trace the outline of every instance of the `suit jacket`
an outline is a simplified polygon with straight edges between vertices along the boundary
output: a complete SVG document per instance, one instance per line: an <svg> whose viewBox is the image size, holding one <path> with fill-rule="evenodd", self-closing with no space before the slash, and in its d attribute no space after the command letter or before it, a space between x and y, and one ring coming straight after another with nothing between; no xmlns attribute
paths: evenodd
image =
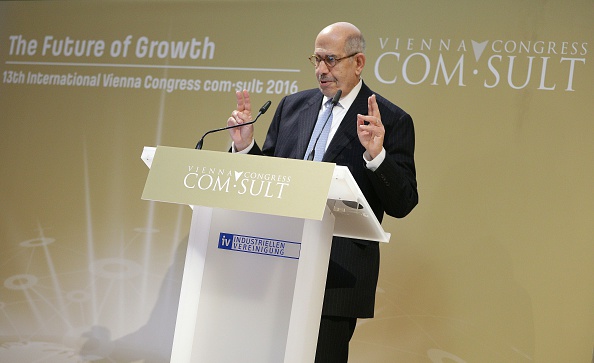
<svg viewBox="0 0 594 363"><path fill-rule="evenodd" d="M361 90L346 114L323 157L323 162L331 162L348 167L380 222L382 221L384 213L398 218L406 216L418 202L418 198L414 157L414 129L412 119L407 113L386 99L376 94L382 121L385 128L384 148L386 152L386 158L376 171L367 170L363 157L365 150L357 136L356 114L366 115L368 110L368 98L374 93L363 83ZM332 246L327 278L323 309L324 315L366 318L373 317L375 294L379 270L379 246L377 242L335 237ZM280 102L270 126L262 149L256 144L249 153L288 158L303 159L317 119L323 95L319 89L311 89L287 96Z"/></svg>

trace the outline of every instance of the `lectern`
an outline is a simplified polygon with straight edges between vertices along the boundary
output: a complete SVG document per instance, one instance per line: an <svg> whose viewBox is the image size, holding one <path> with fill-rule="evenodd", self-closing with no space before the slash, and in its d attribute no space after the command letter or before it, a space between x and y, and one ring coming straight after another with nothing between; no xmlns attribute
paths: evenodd
<svg viewBox="0 0 594 363"><path fill-rule="evenodd" d="M314 362L315 352L331 245L332 235L388 242L390 237L382 228L347 168L327 163L158 146L154 148L145 146L141 157L150 169L143 193L142 199L190 205L193 210L174 337L171 362L244 363Z"/></svg>

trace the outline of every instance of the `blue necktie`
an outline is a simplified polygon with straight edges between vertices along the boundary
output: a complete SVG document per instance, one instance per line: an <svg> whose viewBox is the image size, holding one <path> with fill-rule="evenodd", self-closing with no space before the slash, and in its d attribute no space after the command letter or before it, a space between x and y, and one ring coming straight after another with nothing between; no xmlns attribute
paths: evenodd
<svg viewBox="0 0 594 363"><path fill-rule="evenodd" d="M315 143L315 147L313 161L321 161L323 157L325 151L326 145L331 127L332 121L332 112L333 108L330 99L324 105L325 109L319 116L315 126L308 146L305 155L305 159L310 158L311 151Z"/></svg>

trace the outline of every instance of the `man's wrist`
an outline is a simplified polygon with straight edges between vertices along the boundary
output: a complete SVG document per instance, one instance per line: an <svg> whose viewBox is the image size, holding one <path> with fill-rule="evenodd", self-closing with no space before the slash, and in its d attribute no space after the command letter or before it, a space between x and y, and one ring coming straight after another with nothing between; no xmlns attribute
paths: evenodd
<svg viewBox="0 0 594 363"><path fill-rule="evenodd" d="M363 158L366 163L366 167L371 170L374 171L378 168L385 159L386 155L386 152L384 148L382 148L381 152L374 158L373 159L367 150L363 155Z"/></svg>
<svg viewBox="0 0 594 363"><path fill-rule="evenodd" d="M232 148L231 148L233 153L246 154L252 149L255 143L255 141L256 140L252 139L251 143L244 148L240 150L238 150L234 142L232 144Z"/></svg>

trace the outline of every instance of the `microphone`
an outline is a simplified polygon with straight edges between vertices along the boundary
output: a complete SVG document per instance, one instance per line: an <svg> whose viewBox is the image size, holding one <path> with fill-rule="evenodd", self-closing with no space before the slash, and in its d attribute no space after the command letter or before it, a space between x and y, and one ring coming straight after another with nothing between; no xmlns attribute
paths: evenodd
<svg viewBox="0 0 594 363"><path fill-rule="evenodd" d="M329 119L332 114L332 112L331 112L326 119L314 143L311 151L307 158L307 160L313 160L315 155L315 151L317 144L318 141ZM332 99L330 107L335 107L338 103L340 99L342 92L340 88Z"/></svg>
<svg viewBox="0 0 594 363"><path fill-rule="evenodd" d="M259 111L255 119L252 121L240 124L233 125L220 128L211 130L205 133L200 139L196 145L195 149L199 150L202 149L204 139L208 134L216 132L230 129L243 126L252 124L256 122L260 116L266 112L270 106L271 105L271 101L267 101L259 110Z"/></svg>

